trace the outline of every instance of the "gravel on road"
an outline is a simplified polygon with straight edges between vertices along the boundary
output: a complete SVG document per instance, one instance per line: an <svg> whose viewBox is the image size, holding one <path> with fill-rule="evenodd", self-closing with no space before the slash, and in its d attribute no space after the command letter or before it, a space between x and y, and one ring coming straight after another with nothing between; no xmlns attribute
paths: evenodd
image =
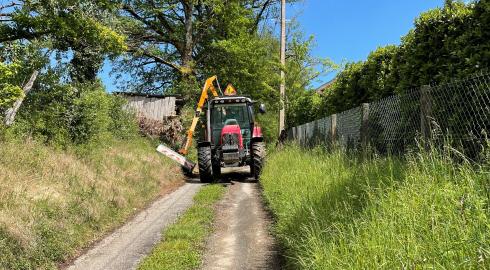
<svg viewBox="0 0 490 270"><path fill-rule="evenodd" d="M258 183L241 175L229 175L229 189L223 200L217 205L217 218L215 222L215 232L208 240L206 249L204 253L204 264L201 270L219 270L262 269L281 269L281 261L277 246L269 230L271 223L271 219L264 207Z"/></svg>

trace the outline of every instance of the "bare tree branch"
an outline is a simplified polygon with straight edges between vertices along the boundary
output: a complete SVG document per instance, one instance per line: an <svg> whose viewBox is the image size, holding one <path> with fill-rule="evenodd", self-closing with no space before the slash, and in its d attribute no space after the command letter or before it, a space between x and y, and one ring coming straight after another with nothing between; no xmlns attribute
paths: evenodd
<svg viewBox="0 0 490 270"><path fill-rule="evenodd" d="M159 56L153 54L146 50L140 49L131 49L128 51L136 52L140 52L142 55L152 59L156 62L162 64L163 64L171 68L180 73L181 71L181 67L178 65Z"/></svg>
<svg viewBox="0 0 490 270"><path fill-rule="evenodd" d="M170 33L174 33L175 31L174 27L170 24L168 20L164 17L162 13L159 12L155 15L162 24ZM151 3L152 7L156 9L156 5L154 1L152 0L150 0L150 5Z"/></svg>
<svg viewBox="0 0 490 270"><path fill-rule="evenodd" d="M159 19L160 21L164 20L165 22L166 23L162 23L165 28L170 34L165 33L160 27L153 22L146 19L139 15L137 11L129 5L125 5L124 4L123 9L127 12L134 18L141 22L149 28L160 36L162 41L169 43L175 46L178 49L182 51L184 46L181 41L172 36L171 34L174 30L172 26L165 20L161 14L160 14Z"/></svg>
<svg viewBox="0 0 490 270"><path fill-rule="evenodd" d="M256 16L256 17L255 21L254 26L251 30L251 33L254 33L257 29L260 22L264 13L267 9L271 3L273 1L269 0L266 0L262 5L261 9L260 10Z"/></svg>
<svg viewBox="0 0 490 270"><path fill-rule="evenodd" d="M11 3L3 5L0 6L0 10L1 10L12 7L17 6L21 5L19 4L21 3L12 2Z"/></svg>

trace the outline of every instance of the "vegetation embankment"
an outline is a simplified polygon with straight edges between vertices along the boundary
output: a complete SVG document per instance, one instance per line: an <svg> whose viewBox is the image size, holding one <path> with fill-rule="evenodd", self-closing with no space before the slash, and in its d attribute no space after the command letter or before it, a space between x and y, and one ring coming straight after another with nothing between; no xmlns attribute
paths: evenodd
<svg viewBox="0 0 490 270"><path fill-rule="evenodd" d="M86 73L68 68L42 69L30 92L5 99L4 90L20 83L30 69L20 72L23 60L18 58L22 53L0 43L0 54L7 47L13 49L4 54L7 63L21 61L16 64L0 64L0 164L0 269L55 269L58 265L73 257L83 248L123 222L135 212L164 192L182 183L179 169L174 164L157 154L155 150L157 143L142 137L134 114L124 110L125 100L107 93L99 79L83 80L80 76ZM20 102L10 123L2 120L15 108L14 101ZM60 79L72 74L72 80Z"/></svg>
<svg viewBox="0 0 490 270"><path fill-rule="evenodd" d="M347 155L341 151L327 153L320 148L309 151L305 151L296 146L288 146L284 150L271 153L261 179L266 199L277 219L275 232L285 249L289 268L294 269L405 269L433 268L450 269L486 269L490 267L490 210L489 206L490 190L490 165L489 160L479 166L453 162L449 157L451 153L434 153L409 154L405 158L379 157L361 160Z"/></svg>
<svg viewBox="0 0 490 270"><path fill-rule="evenodd" d="M85 145L62 150L33 141L0 141L0 269L55 269L57 265L73 256L82 248L125 221L136 209L140 209L163 192L180 184L181 180L179 169L163 158L155 154L153 143L141 138L135 138L130 141L112 139L105 142L106 146L88 150Z"/></svg>
<svg viewBox="0 0 490 270"><path fill-rule="evenodd" d="M212 224L215 215L214 210L214 204L220 200L225 191L225 187L221 185L207 185L200 190L194 197L195 205L188 209L185 213L176 223L165 229L163 233L163 241L154 248L150 255L143 260L139 266L139 270L160 269L195 269L201 265L202 253L205 238L212 232Z"/></svg>

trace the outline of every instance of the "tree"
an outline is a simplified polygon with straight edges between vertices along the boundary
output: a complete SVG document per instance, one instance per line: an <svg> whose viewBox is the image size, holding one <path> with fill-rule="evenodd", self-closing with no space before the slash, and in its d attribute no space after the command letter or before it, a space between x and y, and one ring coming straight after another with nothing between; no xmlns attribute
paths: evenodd
<svg viewBox="0 0 490 270"><path fill-rule="evenodd" d="M223 1L211 0L168 0L164 1L148 0L140 1L123 1L120 20L128 38L128 49L131 54L119 63L120 70L131 74L132 86L146 92L160 92L172 90L181 92L198 78L202 78L210 74L204 74L203 69L209 70L209 60L217 57L216 50L220 53L226 51L216 47L222 41L228 41L235 38L240 41L246 40L245 35L253 39L260 24L270 11L276 1L270 0Z"/></svg>
<svg viewBox="0 0 490 270"><path fill-rule="evenodd" d="M44 43L45 49L63 52L72 52L70 72L71 78L75 81L94 81L106 55L122 53L125 49L124 38L108 25L113 11L116 6L110 1L94 0L87 1L67 0L58 0L54 1L46 0L34 1L23 0L12 2L0 7L0 43L20 41L26 44L34 40Z"/></svg>
<svg viewBox="0 0 490 270"><path fill-rule="evenodd" d="M306 39L304 39L300 31L295 30L293 23L290 30L293 34L288 43L286 57L286 88L287 92L286 109L287 116L286 121L287 126L290 127L315 120L319 115L322 109L321 104L321 97L310 88L311 83L321 76L330 73L339 67L329 59L314 57L311 53L313 46L315 45L313 35Z"/></svg>
<svg viewBox="0 0 490 270"><path fill-rule="evenodd" d="M374 101L396 93L401 94L424 85L446 83L458 78L462 79L476 73L490 68L490 33L490 0L481 0L466 4L461 1L447 1L444 7L438 8L422 13L415 21L415 26L408 34L403 37L399 46L391 45L379 48L371 53L365 61L347 64L325 96L322 106L326 108L322 116L340 112L358 106L362 103Z"/></svg>
<svg viewBox="0 0 490 270"><path fill-rule="evenodd" d="M30 91L42 66L44 66L48 61L45 54L40 51L36 43L24 44L18 41L14 41L0 44L0 51L1 59L0 68L0 114L3 119L5 111L5 118L1 121L8 125L12 123L19 108L24 98Z"/></svg>
<svg viewBox="0 0 490 270"><path fill-rule="evenodd" d="M25 0L19 0L0 6L0 51L2 51L3 71L10 69L9 73L0 74L0 80L6 81L0 89L0 96L9 101L7 105L12 105L13 102L18 101L14 108L10 108L8 113L7 122L11 123L23 100L22 96L29 92L39 72L51 69L53 59L61 60L56 64L66 71L60 74L59 81L67 75L74 83L95 82L103 60L108 56L118 54L126 50L123 36L114 31L108 22L116 6L110 1L93 0L89 1L61 0L52 1L48 0L31 1ZM29 88L19 92L20 86L32 77L34 78ZM69 59L69 65L62 64L62 59ZM52 57L54 52L59 55L56 58Z"/></svg>

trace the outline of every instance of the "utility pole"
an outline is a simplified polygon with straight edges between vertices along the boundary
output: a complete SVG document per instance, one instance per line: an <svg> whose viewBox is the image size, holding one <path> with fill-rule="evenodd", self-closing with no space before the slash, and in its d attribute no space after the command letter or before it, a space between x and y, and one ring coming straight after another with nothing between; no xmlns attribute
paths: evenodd
<svg viewBox="0 0 490 270"><path fill-rule="evenodd" d="M282 68L286 67L285 66L285 62L286 40L286 0L281 0L281 44L280 59ZM279 136L285 127L285 73L283 69L281 69L281 73L280 94L280 105L281 107L279 117Z"/></svg>

